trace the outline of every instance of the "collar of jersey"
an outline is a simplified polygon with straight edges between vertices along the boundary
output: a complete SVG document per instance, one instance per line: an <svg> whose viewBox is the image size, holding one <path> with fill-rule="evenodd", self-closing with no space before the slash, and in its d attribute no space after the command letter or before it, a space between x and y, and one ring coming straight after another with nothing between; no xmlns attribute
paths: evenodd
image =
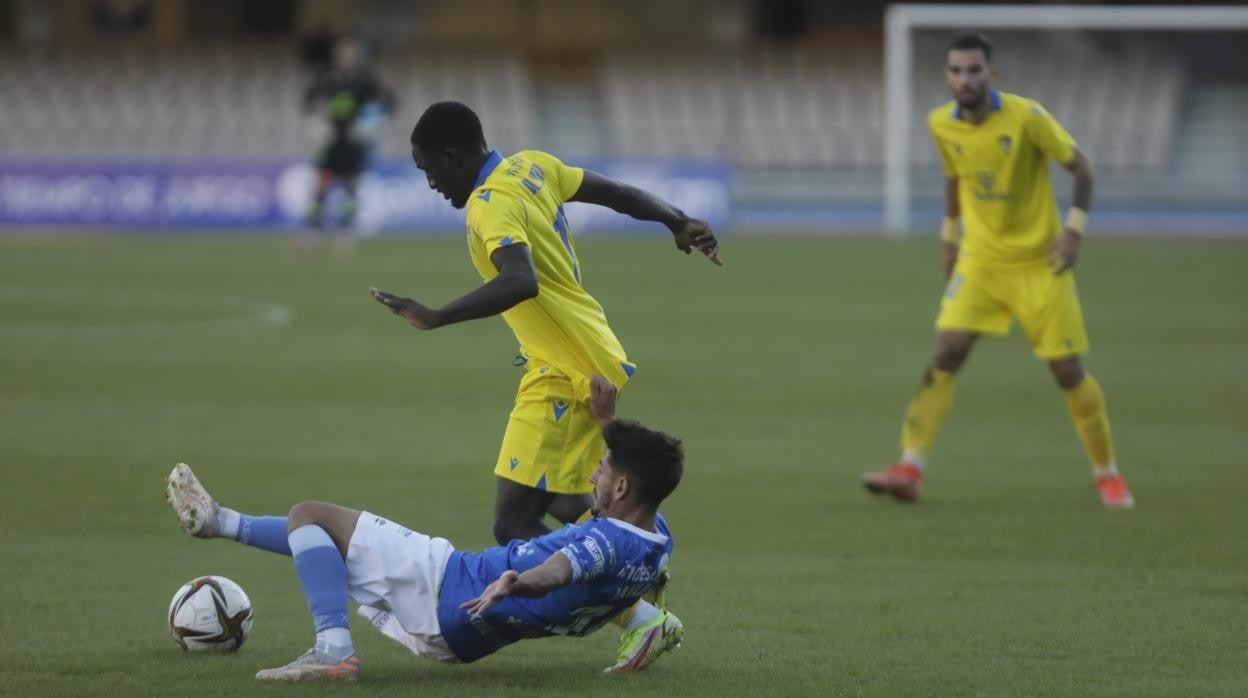
<svg viewBox="0 0 1248 698"><path fill-rule="evenodd" d="M479 172L473 188L474 189L481 187L489 176L501 163L503 159L502 155L496 150L492 150L487 160Z"/></svg>
<svg viewBox="0 0 1248 698"><path fill-rule="evenodd" d="M647 540L657 543L662 544L667 542L668 537L660 533L647 531L632 524L615 518L607 517L607 520L618 526Z"/></svg>
<svg viewBox="0 0 1248 698"><path fill-rule="evenodd" d="M1002 100L999 92L994 89L989 90L989 95L991 107L991 111L1000 111L1002 108ZM955 107L952 113L952 118L955 120L962 120L960 105L955 104Z"/></svg>

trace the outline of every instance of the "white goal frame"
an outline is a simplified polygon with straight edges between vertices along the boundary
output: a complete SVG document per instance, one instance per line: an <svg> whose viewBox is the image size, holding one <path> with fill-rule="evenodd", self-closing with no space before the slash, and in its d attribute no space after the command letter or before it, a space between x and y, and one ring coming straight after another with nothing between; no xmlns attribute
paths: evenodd
<svg viewBox="0 0 1248 698"><path fill-rule="evenodd" d="M897 235L908 234L910 223L910 128L912 112L912 79L913 30L939 28L1004 29L1187 30L1198 31L1248 29L1248 7L1218 6L1154 6L984 5L944 4L927 5L895 4L887 8L885 26L885 105L884 148L885 152L883 214L886 233Z"/></svg>

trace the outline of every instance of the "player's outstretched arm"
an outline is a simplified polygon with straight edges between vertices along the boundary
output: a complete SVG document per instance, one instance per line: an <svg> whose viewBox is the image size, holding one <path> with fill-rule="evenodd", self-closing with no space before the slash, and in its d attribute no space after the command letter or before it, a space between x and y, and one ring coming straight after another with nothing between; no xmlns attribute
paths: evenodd
<svg viewBox="0 0 1248 698"><path fill-rule="evenodd" d="M718 242L708 224L702 221L688 217L680 210L655 195L585 169L581 186L570 200L603 206L639 220L659 222L668 227L674 237L677 248L689 255L696 248L717 265L722 265L718 255Z"/></svg>
<svg viewBox="0 0 1248 698"><path fill-rule="evenodd" d="M526 300L536 297L539 291L537 275L528 247L522 243L496 249L490 258L498 272L497 276L473 291L439 309L430 308L414 300L390 294L374 287L369 291L374 299L418 329L431 329L455 323L497 315Z"/></svg>
<svg viewBox="0 0 1248 698"><path fill-rule="evenodd" d="M1074 184L1071 207L1062 235L1053 243L1048 252L1048 261L1055 274L1060 274L1074 267L1077 260L1087 214L1092 198L1094 178L1090 160L1079 148L1073 148L1074 154L1070 162L1063 165L1073 176Z"/></svg>
<svg viewBox="0 0 1248 698"><path fill-rule="evenodd" d="M460 607L473 616L480 615L509 595L530 598L542 597L549 593L572 583L573 575L571 563L563 553L555 552L543 564L522 573L508 570L492 583L476 598L464 602Z"/></svg>

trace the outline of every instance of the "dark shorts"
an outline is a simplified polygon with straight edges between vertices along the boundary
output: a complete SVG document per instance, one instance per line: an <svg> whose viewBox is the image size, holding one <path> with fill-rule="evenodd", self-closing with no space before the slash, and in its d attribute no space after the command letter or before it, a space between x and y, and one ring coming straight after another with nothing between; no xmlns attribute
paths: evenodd
<svg viewBox="0 0 1248 698"><path fill-rule="evenodd" d="M335 175L353 177L358 176L365 169L367 162L367 151L365 147L357 142L345 139L335 139L324 148L316 162L317 167L330 172Z"/></svg>

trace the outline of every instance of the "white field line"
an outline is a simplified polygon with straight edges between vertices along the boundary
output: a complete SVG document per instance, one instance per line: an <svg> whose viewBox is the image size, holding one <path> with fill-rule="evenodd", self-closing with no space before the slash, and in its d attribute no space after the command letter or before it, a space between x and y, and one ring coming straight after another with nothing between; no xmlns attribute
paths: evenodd
<svg viewBox="0 0 1248 698"><path fill-rule="evenodd" d="M275 302L236 297L161 292L104 291L89 289L0 287L0 300L7 304L28 302L36 306L48 306L49 322L18 324L0 315L0 336L30 338L98 338L125 335L156 335L186 332L234 332L257 328L280 329L289 326L295 315L293 308ZM166 316L161 319L97 323L90 323L90 314L94 311L119 307L127 307L149 315ZM188 307L194 312L224 315L222 317L195 317L180 319L177 314Z"/></svg>

